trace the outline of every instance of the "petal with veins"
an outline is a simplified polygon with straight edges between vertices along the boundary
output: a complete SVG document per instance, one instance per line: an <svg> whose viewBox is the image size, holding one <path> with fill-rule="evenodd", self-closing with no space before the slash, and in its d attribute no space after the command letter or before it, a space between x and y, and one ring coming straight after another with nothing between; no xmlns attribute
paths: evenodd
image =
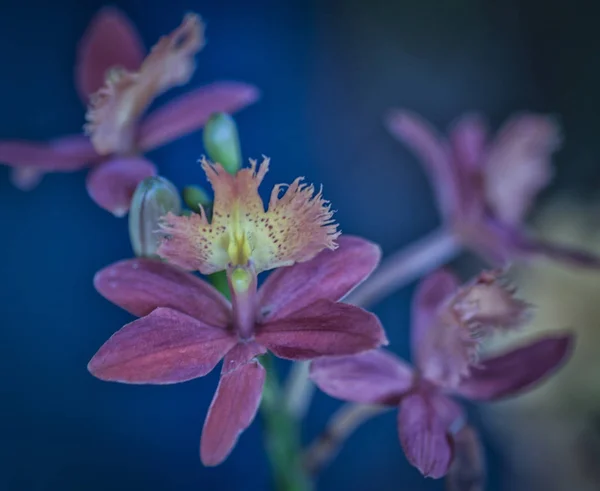
<svg viewBox="0 0 600 491"><path fill-rule="evenodd" d="M201 279L174 266L152 259L130 259L115 263L99 271L94 278L94 286L99 293L112 302L136 316L145 316L158 307L166 307L176 310L212 325L226 327L231 319L230 306L226 299L212 285Z"/></svg>
<svg viewBox="0 0 600 491"><path fill-rule="evenodd" d="M256 415L260 402L265 379L265 370L256 360L239 366L235 370L225 371L228 361L226 356L224 363L224 369L217 389L207 415L201 437L200 454L203 464L207 466L215 466L223 462L233 449L240 435L252 422Z"/></svg>
<svg viewBox="0 0 600 491"><path fill-rule="evenodd" d="M327 249L321 252L311 260L272 272L259 290L260 315L263 321L282 318L320 299L338 301L369 276L379 262L382 250L375 244L359 237L343 235L337 240L339 248L334 251Z"/></svg>
<svg viewBox="0 0 600 491"><path fill-rule="evenodd" d="M573 338L572 334L565 334L546 337L500 355L482 360L478 366L472 368L470 376L464 380L456 390L459 395L475 400L495 400L499 398L515 395L539 383L561 366L572 350Z"/></svg>
<svg viewBox="0 0 600 491"><path fill-rule="evenodd" d="M401 443L407 458L425 477L440 478L447 473L453 457L453 443L450 433L450 428L455 421L462 417L462 411L459 406L447 397L434 393L416 392L402 398L398 418L398 430Z"/></svg>
<svg viewBox="0 0 600 491"><path fill-rule="evenodd" d="M102 346L89 363L88 368L93 375L103 380L135 384L169 384L182 382L206 375L236 343L236 339L230 332L218 327L212 326L175 310L167 308L158 308L148 315L128 324L116 333Z"/></svg>
<svg viewBox="0 0 600 491"><path fill-rule="evenodd" d="M387 344L387 339L378 318L374 315L357 307L325 300L320 300L284 318L256 326L256 340L279 357L294 360L306 360L321 356L332 356L356 354Z"/></svg>

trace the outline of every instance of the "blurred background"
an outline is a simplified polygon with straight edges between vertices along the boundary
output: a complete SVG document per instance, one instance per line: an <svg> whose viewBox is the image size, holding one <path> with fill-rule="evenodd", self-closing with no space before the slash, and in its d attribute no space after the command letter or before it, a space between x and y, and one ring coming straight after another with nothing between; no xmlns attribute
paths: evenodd
<svg viewBox="0 0 600 491"><path fill-rule="evenodd" d="M362 235L381 244L386 255L432 231L440 222L429 185L417 159L387 133L381 119L390 106L415 109L441 129L466 110L481 110L496 128L512 112L525 109L553 113L561 117L566 137L564 149L555 156L557 180L541 201L543 211L536 223L542 233L600 247L596 199L600 181L599 64L598 7L587 1L528 0L482 1L471 0L265 1L130 0L113 2L136 23L148 48L178 25L184 13L193 9L206 19L208 45L197 58L198 67L190 87L225 78L256 84L264 93L260 102L236 115L245 157L271 156L272 166L263 189L301 175L324 186L344 232ZM47 175L39 187L29 194L11 187L8 168L0 167L0 446L0 491L271 489L268 465L262 448L260 421L254 422L223 466L203 469L198 458L199 434L219 373L176 386L144 387L102 383L88 374L85 366L98 347L131 317L93 291L92 274L107 264L131 256L126 220L115 218L92 203L84 188L85 172ZM518 271L529 301L539 304L539 329L575 327L589 337L568 373L530 396L472 412L483 434L490 463L488 489L600 489L600 398L593 365L600 355L600 340L594 342L599 281L582 273L549 271ZM76 46L91 17L106 2L5 0L0 5L0 138L43 140L80 130L85 112L75 92L73 74ZM319 481L319 490L444 490L443 481L425 480L407 463L398 443L394 413L377 418L359 429ZM201 135L193 134L148 155L177 186L204 181L197 159L203 153ZM373 309L385 324L393 351L408 358L409 306L413 285L399 291ZM318 393L303 429L306 442L317 435L340 403ZM566 284L564 274L571 275L573 301L561 310L556 299L566 300L564 292L550 287ZM157 105L186 89L171 90Z"/></svg>

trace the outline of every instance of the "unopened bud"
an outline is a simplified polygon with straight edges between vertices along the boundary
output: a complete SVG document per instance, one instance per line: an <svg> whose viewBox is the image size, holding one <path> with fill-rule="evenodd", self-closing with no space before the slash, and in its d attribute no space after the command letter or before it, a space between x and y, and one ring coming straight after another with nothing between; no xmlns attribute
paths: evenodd
<svg viewBox="0 0 600 491"><path fill-rule="evenodd" d="M157 232L159 228L158 224L160 218L170 212L177 215L181 214L181 199L175 186L165 178L157 176L151 176L139 183L132 198L129 216L129 229L131 245L137 257L155 257L161 237Z"/></svg>
<svg viewBox="0 0 600 491"><path fill-rule="evenodd" d="M234 174L241 168L242 160L239 138L236 124L232 117L225 113L214 113L205 125L203 134L204 146L209 158L213 161L222 165L227 172Z"/></svg>

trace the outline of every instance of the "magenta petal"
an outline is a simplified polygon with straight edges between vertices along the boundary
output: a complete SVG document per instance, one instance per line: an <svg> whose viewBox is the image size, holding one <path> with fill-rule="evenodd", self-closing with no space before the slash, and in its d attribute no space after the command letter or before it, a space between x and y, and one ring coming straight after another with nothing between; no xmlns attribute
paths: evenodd
<svg viewBox="0 0 600 491"><path fill-rule="evenodd" d="M371 350L357 355L340 357L328 357L315 360L311 363L310 372L310 377L317 386L324 392L333 397L352 402L397 405L401 395L407 392L413 384L413 372L409 366L391 353L383 350Z"/></svg>
<svg viewBox="0 0 600 491"><path fill-rule="evenodd" d="M223 295L207 282L174 266L153 259L130 259L115 263L99 271L94 278L94 285L97 291L110 301L123 308L132 314L140 317L148 314L157 307L169 307L201 320L206 323L217 326L226 326L230 319L230 307Z"/></svg>
<svg viewBox="0 0 600 491"><path fill-rule="evenodd" d="M228 364L228 356L224 361L224 367L218 387L208 412L203 428L200 449L200 454L203 464L207 466L215 466L223 462L231 452L237 441L240 434L251 424L255 417L260 403L265 377L265 369L256 361L244 364L231 371L224 370Z"/></svg>
<svg viewBox="0 0 600 491"><path fill-rule="evenodd" d="M453 457L453 444L449 433L450 427L456 420L462 417L462 411L459 406L447 397L434 393L415 392L402 399L398 416L398 428L400 440L408 461L414 466L426 477L441 478L447 473Z"/></svg>
<svg viewBox="0 0 600 491"><path fill-rule="evenodd" d="M239 367L253 360L258 356L265 354L267 352L266 348L253 341L240 341L235 347L230 350L224 362L223 370L228 371L236 370Z"/></svg>
<svg viewBox="0 0 600 491"><path fill-rule="evenodd" d="M312 260L277 270L270 275L259 290L259 303L261 307L262 318L266 321L282 318L320 299L339 300L359 284L376 268L381 256L381 249L375 244L359 237L343 235L338 239L339 248L334 251L327 249L321 252Z"/></svg>
<svg viewBox="0 0 600 491"><path fill-rule="evenodd" d="M306 360L321 356L350 355L376 348L388 342L378 317L360 308L327 300L320 300L285 318L257 326L256 340L279 357L295 360Z"/></svg>
<svg viewBox="0 0 600 491"><path fill-rule="evenodd" d="M233 113L256 101L259 96L259 91L254 86L237 82L217 82L212 84L193 90L173 100L149 114L141 125L140 139L138 144L141 149L146 151L167 143L203 127L212 114L218 112Z"/></svg>
<svg viewBox="0 0 600 491"><path fill-rule="evenodd" d="M138 184L145 178L156 174L156 167L150 162L140 157L118 157L99 165L88 173L86 183L87 189L90 196L99 206L118 217L122 217L128 212L132 196Z"/></svg>
<svg viewBox="0 0 600 491"><path fill-rule="evenodd" d="M430 363L436 363L435 336L432 332L439 324L438 312L451 295L456 293L460 285L458 279L449 270L441 269L426 276L418 286L413 298L412 305L411 343L413 355L419 368L423 370Z"/></svg>
<svg viewBox="0 0 600 491"><path fill-rule="evenodd" d="M128 324L118 331L102 346L89 363L88 368L93 375L103 380L137 384L168 384L182 382L206 375L237 342L231 333L221 328L212 326L175 310L166 308L158 308L148 315Z"/></svg>
<svg viewBox="0 0 600 491"><path fill-rule="evenodd" d="M73 135L54 140L48 143L39 143L15 140L0 141L0 163L14 167L33 167L45 172L56 171L61 172L77 170L84 167L98 157L87 138L82 135Z"/></svg>
<svg viewBox="0 0 600 491"><path fill-rule="evenodd" d="M539 256L565 263L565 264L580 267L587 267L600 268L600 256L580 250L566 246L528 237L516 231L513 231L510 238L512 248L517 255L528 256Z"/></svg>
<svg viewBox="0 0 600 491"><path fill-rule="evenodd" d="M466 425L453 436L454 442L454 458L447 475L446 481L447 491L484 491L485 487L485 460L484 451L475 428Z"/></svg>
<svg viewBox="0 0 600 491"><path fill-rule="evenodd" d="M546 377L553 373L566 359L570 353L574 340L573 335L569 334L549 336L501 355L483 360L479 365L472 368L470 377L464 380L456 390L459 395L475 400L494 400L502 397L515 395L542 381Z"/></svg>
<svg viewBox="0 0 600 491"><path fill-rule="evenodd" d="M119 66L131 71L137 70L143 61L145 51L137 30L128 18L118 9L111 7L105 7L96 14L90 23L78 47L75 75L76 87L84 104L89 103L89 97L104 85L106 72L112 67Z"/></svg>
<svg viewBox="0 0 600 491"><path fill-rule="evenodd" d="M438 200L441 213L446 216L456 211L461 198L458 194L460 187L458 170L454 166L449 146L443 137L426 121L417 114L404 110L392 110L386 120L389 131L412 150L421 161L431 181Z"/></svg>

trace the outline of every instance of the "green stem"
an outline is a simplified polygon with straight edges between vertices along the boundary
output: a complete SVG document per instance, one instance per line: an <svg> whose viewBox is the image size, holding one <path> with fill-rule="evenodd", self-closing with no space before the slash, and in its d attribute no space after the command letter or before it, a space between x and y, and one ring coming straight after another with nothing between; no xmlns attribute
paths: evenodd
<svg viewBox="0 0 600 491"><path fill-rule="evenodd" d="M286 408L282 390L277 375L272 356L268 354L261 357L261 362L267 373L260 410L264 421L265 431L264 437L266 450L272 466L277 490L282 491L310 491L313 487L311 481L303 468L302 451L298 421L294 419Z"/></svg>

